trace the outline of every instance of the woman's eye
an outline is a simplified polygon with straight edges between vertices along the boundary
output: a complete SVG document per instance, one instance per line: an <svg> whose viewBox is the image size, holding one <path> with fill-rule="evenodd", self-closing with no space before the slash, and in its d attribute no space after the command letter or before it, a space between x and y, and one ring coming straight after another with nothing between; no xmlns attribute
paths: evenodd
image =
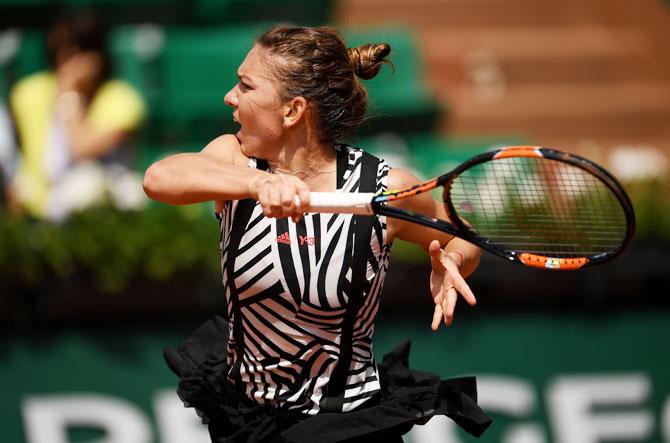
<svg viewBox="0 0 670 443"><path fill-rule="evenodd" d="M242 82L238 83L240 84L240 89L244 90L248 90L252 88L248 85Z"/></svg>

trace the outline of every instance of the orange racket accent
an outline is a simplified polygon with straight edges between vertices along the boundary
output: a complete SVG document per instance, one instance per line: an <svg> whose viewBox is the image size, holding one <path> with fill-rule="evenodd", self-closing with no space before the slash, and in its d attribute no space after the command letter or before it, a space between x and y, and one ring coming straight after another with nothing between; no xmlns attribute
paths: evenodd
<svg viewBox="0 0 670 443"><path fill-rule="evenodd" d="M513 146L515 147L504 148L499 152L493 156L494 160L505 158L514 157L528 157L541 158L545 156L541 152L539 147L533 146Z"/></svg>
<svg viewBox="0 0 670 443"><path fill-rule="evenodd" d="M429 181L419 184L409 189L398 193L393 195L388 195L388 200L390 201L403 198L408 197L424 192L428 191L437 187L437 178Z"/></svg>
<svg viewBox="0 0 670 443"><path fill-rule="evenodd" d="M579 269L589 262L589 259L585 258L572 258L568 259L564 258L555 258L538 255L527 253L518 254L518 257L522 263L528 266L543 269L566 270L575 270Z"/></svg>

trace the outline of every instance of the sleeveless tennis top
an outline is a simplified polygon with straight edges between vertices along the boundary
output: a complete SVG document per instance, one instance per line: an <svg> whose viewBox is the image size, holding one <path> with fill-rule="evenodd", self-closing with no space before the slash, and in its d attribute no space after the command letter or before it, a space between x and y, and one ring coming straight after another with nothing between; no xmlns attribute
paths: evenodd
<svg viewBox="0 0 670 443"><path fill-rule="evenodd" d="M387 269L391 245L386 245L386 217L359 217L346 214L328 214L308 213L296 224L290 218L278 219L264 217L260 204L252 200L227 201L217 218L220 222L222 270L230 332L226 359L231 368L229 379L239 390L259 404L267 404L312 415L319 412L350 411L372 397L380 388L372 347L374 322ZM337 150L338 192L360 192L363 158L370 155L348 145L338 145ZM354 277L356 246L357 218L368 218L369 246L359 269L365 268L365 277ZM366 179L375 189L368 192L386 190L389 166L383 161L375 159L376 179ZM338 402L329 397L329 387L335 373L342 382ZM269 171L265 162L252 159L250 166Z"/></svg>

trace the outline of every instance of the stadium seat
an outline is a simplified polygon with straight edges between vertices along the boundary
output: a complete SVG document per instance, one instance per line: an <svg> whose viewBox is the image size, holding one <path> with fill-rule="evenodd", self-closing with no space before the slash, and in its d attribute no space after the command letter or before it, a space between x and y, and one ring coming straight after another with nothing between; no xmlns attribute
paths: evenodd
<svg viewBox="0 0 670 443"><path fill-rule="evenodd" d="M466 160L476 155L498 147L527 144L529 140L528 136L504 134L498 135L447 136L437 135L430 133L420 133L404 135L393 133L385 133L375 136L362 138L354 144L388 161L391 166L410 170L423 179L428 179L443 174L447 172Z"/></svg>
<svg viewBox="0 0 670 443"><path fill-rule="evenodd" d="M211 23L252 23L261 21L288 22L303 25L317 25L330 21L335 0L194 0L194 9L196 18L200 21Z"/></svg>
<svg viewBox="0 0 670 443"><path fill-rule="evenodd" d="M224 94L237 82L235 73L256 36L269 25L259 24L233 27L168 27L162 33L161 41L151 57L143 54L137 43L147 40L139 35L147 30L140 27L131 27L118 30L115 34L113 45L118 73L144 90L149 98L151 109L151 143L177 144L187 142L205 142L222 133L236 128L223 100ZM361 129L360 134L369 134L389 130L405 133L432 131L441 108L422 79L422 68L414 41L409 30L400 28L390 28L379 32L346 32L348 43L353 46L363 43L385 41L393 46L392 59L397 67L394 75L386 68L373 80L366 82L370 92L369 119Z"/></svg>
<svg viewBox="0 0 670 443"><path fill-rule="evenodd" d="M530 141L526 135L479 135L446 137L429 134L415 134L408 137L413 164L428 178L444 174L466 160L478 154L500 147L526 144Z"/></svg>
<svg viewBox="0 0 670 443"><path fill-rule="evenodd" d="M64 11L75 11L81 9L92 9L96 11L103 21L109 25L114 25L151 22L160 23L176 23L182 20L192 20L193 0L0 0L0 27L40 28L45 29L49 26L54 18Z"/></svg>
<svg viewBox="0 0 670 443"><path fill-rule="evenodd" d="M236 128L231 116L231 112L224 103L224 95L237 81L236 76L237 68L250 48L259 28L254 26L228 28L196 28L174 27L163 30L159 28L128 27L115 33L113 44L117 70L120 76L132 82L145 92L150 104L150 116L148 142L156 144L205 143L220 134ZM142 48L143 34L154 33L154 48Z"/></svg>
<svg viewBox="0 0 670 443"><path fill-rule="evenodd" d="M0 27L47 27L56 13L62 10L95 9L108 25L119 25L153 23L166 25L229 24L250 23L268 20L312 25L328 22L331 18L334 0L0 0Z"/></svg>
<svg viewBox="0 0 670 443"><path fill-rule="evenodd" d="M394 73L388 68L383 68L376 78L366 82L370 95L369 115L370 119L361 129L360 134L370 134L391 130L402 133L429 132L434 131L437 119L444 109L427 86L423 76L424 69L417 45L411 30L404 27L384 27L386 28L360 30L352 29L343 31L350 47L368 43L387 42L391 47L391 60L396 68Z"/></svg>
<svg viewBox="0 0 670 443"><path fill-rule="evenodd" d="M8 90L18 79L43 69L47 66L44 32L32 30L8 30L3 32L1 44L5 46L3 49L4 52L0 65L1 76L4 77L5 86Z"/></svg>

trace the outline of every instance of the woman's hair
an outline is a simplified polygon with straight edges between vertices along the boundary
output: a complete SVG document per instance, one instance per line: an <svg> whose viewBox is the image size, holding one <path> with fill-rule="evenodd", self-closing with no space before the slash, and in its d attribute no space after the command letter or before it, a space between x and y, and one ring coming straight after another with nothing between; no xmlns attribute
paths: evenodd
<svg viewBox="0 0 670 443"><path fill-rule="evenodd" d="M47 41L47 56L52 66L57 66L59 52L65 49L76 52L97 52L102 58L101 78L108 78L111 68L107 45L107 28L94 11L84 10L86 11L66 12L59 16L52 24L49 31Z"/></svg>
<svg viewBox="0 0 670 443"><path fill-rule="evenodd" d="M280 93L286 99L302 96L313 105L317 115L317 131L321 143L338 143L344 141L364 121L367 104L367 91L358 79L370 79L375 77L383 64L391 64L386 58L390 52L390 46L385 43L364 45L354 48L348 48L339 32L333 27L299 27L287 25L276 25L257 38L256 43L274 55L279 56L277 62L272 64L272 68L281 85Z"/></svg>

